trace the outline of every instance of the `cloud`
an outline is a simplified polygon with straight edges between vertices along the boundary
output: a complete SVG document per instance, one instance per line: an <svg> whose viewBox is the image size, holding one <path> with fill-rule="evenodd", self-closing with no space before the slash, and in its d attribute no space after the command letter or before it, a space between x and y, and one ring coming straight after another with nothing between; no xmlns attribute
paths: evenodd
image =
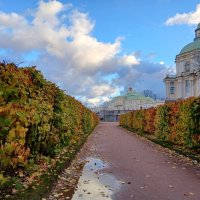
<svg viewBox="0 0 200 200"><path fill-rule="evenodd" d="M164 65L165 64L164 61L160 61L159 64Z"/></svg>
<svg viewBox="0 0 200 200"><path fill-rule="evenodd" d="M193 12L185 13L181 13L183 14L178 13L174 16L169 18L165 23L167 25L184 24L192 25L197 24L200 22L200 5L199 3L196 7L196 10Z"/></svg>
<svg viewBox="0 0 200 200"><path fill-rule="evenodd" d="M95 105L107 100L118 94L123 87L130 86L134 87L143 82L144 86L138 89L145 87L145 81L143 78L148 80L152 85L162 81L166 71L166 66L158 64L141 61L137 53L126 54L121 50L122 37L116 37L113 42L108 43L102 42L92 35L95 25L95 21L90 19L89 14L81 12L73 7L71 4L64 4L57 0L46 1L40 0L38 6L31 14L31 16L26 16L15 13L7 13L0 10L0 41L2 52L0 55L0 59L4 59L19 63L25 60L27 65L36 65L44 74L47 79L56 83L69 94L74 96L89 105ZM145 89L149 89L147 84Z"/></svg>
<svg viewBox="0 0 200 200"><path fill-rule="evenodd" d="M124 88L129 88L130 86L137 90L142 91L146 89L154 91L158 96L163 97L165 96L165 86L163 83L163 79L166 75L167 74L173 74L175 73L174 69L176 68L174 67L168 67L166 66L162 63L153 63L146 61L141 61L136 67L129 69L126 71L122 70L119 74L119 75L120 76L113 80L113 83L119 87L123 84Z"/></svg>
<svg viewBox="0 0 200 200"><path fill-rule="evenodd" d="M36 12L35 13L34 17L33 24L38 26L42 25L43 26L44 24L51 27L55 27L59 25L59 19L57 15L66 8L65 7L61 2L54 0L49 3L43 2L45 1L40 1L39 6Z"/></svg>
<svg viewBox="0 0 200 200"><path fill-rule="evenodd" d="M122 57L121 60L122 64L129 66L131 66L139 64L139 60L137 60L137 58L133 55L126 55Z"/></svg>

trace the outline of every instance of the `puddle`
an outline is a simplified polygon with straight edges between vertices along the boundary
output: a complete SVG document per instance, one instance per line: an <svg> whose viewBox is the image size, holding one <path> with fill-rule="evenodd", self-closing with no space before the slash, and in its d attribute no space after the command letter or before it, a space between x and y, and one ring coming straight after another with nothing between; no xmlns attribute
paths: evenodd
<svg viewBox="0 0 200 200"><path fill-rule="evenodd" d="M109 166L101 160L96 158L87 158L87 162L83 168L82 174L78 182L77 188L72 198L72 200L101 200L105 198L106 199L110 200L112 199L112 195L119 189L121 184L119 182L116 178L109 174L106 174L104 169L108 168Z"/></svg>

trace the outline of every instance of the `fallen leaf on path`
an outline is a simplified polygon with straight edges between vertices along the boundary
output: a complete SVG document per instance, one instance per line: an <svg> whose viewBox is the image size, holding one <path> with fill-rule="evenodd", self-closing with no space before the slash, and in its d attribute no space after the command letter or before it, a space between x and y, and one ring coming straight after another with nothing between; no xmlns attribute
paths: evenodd
<svg viewBox="0 0 200 200"><path fill-rule="evenodd" d="M12 189L12 194L16 194L17 192L17 190L16 189Z"/></svg>
<svg viewBox="0 0 200 200"><path fill-rule="evenodd" d="M57 198L58 196L59 198L59 194L54 194L53 196Z"/></svg>
<svg viewBox="0 0 200 200"><path fill-rule="evenodd" d="M190 196L196 195L192 192L188 192L190 193L184 193L185 197L186 196L192 195Z"/></svg>
<svg viewBox="0 0 200 200"><path fill-rule="evenodd" d="M119 181L119 183L124 184L126 183L123 181Z"/></svg>
<svg viewBox="0 0 200 200"><path fill-rule="evenodd" d="M188 192L190 193L188 194L193 196L195 194L192 192Z"/></svg>

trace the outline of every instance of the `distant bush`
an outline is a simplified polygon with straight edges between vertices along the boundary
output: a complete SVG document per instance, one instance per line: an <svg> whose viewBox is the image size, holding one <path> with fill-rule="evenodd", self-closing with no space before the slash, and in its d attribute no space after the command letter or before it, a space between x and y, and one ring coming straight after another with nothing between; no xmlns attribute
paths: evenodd
<svg viewBox="0 0 200 200"><path fill-rule="evenodd" d="M98 117L78 101L72 97L67 95L54 84L44 79L43 75L34 67L26 68L18 68L14 63L8 64L0 63L0 168L2 172L11 169L15 169L20 167L25 169L30 157L32 163L35 156L41 155L53 157L56 153L66 146L75 144L91 132L98 122Z"/></svg>
<svg viewBox="0 0 200 200"><path fill-rule="evenodd" d="M196 98L192 97L185 100L173 102L174 103L167 103L163 105L158 106L155 108L149 108L149 109L133 111L129 113L120 116L120 125L129 128L136 130L139 130L146 134L152 134L157 138L162 141L169 142L173 144L180 145L187 148L191 148L200 149L200 97Z"/></svg>

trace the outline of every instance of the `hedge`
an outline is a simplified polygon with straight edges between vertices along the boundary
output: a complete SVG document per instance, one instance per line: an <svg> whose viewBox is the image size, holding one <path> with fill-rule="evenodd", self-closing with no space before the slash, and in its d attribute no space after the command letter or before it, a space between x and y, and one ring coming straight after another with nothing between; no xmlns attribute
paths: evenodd
<svg viewBox="0 0 200 200"><path fill-rule="evenodd" d="M62 151L62 148L77 142L91 132L98 122L97 116L75 99L68 95L54 84L46 80L41 73L34 67L19 68L13 63L6 64L4 63L0 63L0 165L1 175L9 170L11 171L17 168L26 168L28 164L36 162L37 156L47 156L51 157L55 156L58 151Z"/></svg>
<svg viewBox="0 0 200 200"><path fill-rule="evenodd" d="M124 114L120 116L120 125L134 130L138 130L144 133L154 135L158 139L165 142L169 142L176 145L179 145L185 148L194 149L200 150L200 97L194 98L196 97L192 97L185 100L180 100L175 102L167 103L163 105L157 106L156 108L152 108L134 111Z"/></svg>

